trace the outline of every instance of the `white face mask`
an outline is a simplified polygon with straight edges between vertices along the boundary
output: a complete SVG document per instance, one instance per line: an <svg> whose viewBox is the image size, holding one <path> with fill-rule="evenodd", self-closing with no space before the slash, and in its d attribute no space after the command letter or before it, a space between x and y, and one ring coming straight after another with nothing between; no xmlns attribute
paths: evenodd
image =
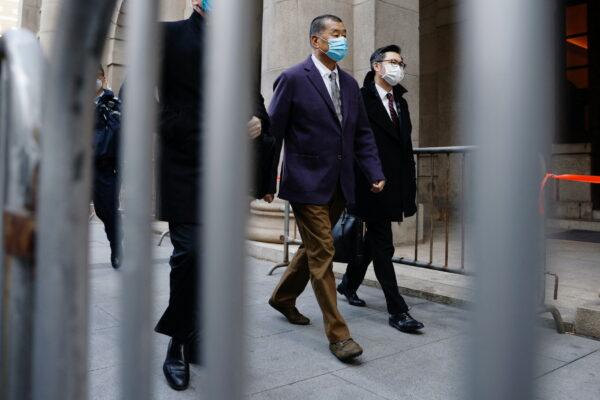
<svg viewBox="0 0 600 400"><path fill-rule="evenodd" d="M392 86L396 86L403 80L405 76L405 72L404 68L398 65L388 64L384 64L384 68L382 77L386 82Z"/></svg>
<svg viewBox="0 0 600 400"><path fill-rule="evenodd" d="M96 82L96 90L97 92L101 90L103 86L102 81L103 80L97 79Z"/></svg>

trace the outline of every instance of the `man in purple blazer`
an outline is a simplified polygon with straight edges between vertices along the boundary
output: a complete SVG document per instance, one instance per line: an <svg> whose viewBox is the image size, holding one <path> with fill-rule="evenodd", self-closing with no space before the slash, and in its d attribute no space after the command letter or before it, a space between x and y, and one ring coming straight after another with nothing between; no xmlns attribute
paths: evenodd
<svg viewBox="0 0 600 400"><path fill-rule="evenodd" d="M352 340L348 327L338 310L333 265L334 250L332 229L345 207L353 204L355 197L354 161L356 160L368 178L373 192L381 192L385 183L377 149L357 82L348 74L340 69L337 64L347 53L347 31L341 19L332 15L324 15L313 19L310 29L310 42L313 52L307 60L287 70L276 80L270 110L272 135L285 142L283 166L279 197L291 203L303 243L275 289L269 304L284 315L291 324L307 325L311 322L298 311L295 305L297 297L302 293L310 279L323 315L326 334L330 343L330 351L344 363L362 355L362 348Z"/></svg>

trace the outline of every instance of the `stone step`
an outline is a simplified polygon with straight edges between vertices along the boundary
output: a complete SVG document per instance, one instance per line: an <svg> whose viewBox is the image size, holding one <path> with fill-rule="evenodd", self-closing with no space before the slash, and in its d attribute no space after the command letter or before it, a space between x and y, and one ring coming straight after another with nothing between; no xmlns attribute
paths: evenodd
<svg viewBox="0 0 600 400"><path fill-rule="evenodd" d="M564 219L548 219L547 224L548 227L553 229L572 230L580 230L589 231L600 232L600 221L586 220Z"/></svg>

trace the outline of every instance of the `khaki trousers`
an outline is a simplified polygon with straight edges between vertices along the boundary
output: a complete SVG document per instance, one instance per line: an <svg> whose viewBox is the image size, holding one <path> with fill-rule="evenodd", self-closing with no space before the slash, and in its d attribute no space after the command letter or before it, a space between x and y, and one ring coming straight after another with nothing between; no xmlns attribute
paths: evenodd
<svg viewBox="0 0 600 400"><path fill-rule="evenodd" d="M282 305L295 306L296 299L304 290L310 279L317 300L323 315L325 330L330 343L333 343L351 338L349 330L337 307L336 285L333 269L334 246L332 232L332 228L339 218L344 208L345 202L339 187L328 205L319 205L291 204L297 224L303 243L283 275L272 296L273 301Z"/></svg>

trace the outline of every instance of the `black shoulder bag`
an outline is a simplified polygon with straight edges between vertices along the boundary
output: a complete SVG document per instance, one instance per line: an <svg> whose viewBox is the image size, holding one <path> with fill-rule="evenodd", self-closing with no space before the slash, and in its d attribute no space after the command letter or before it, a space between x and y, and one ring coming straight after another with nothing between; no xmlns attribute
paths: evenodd
<svg viewBox="0 0 600 400"><path fill-rule="evenodd" d="M348 263L360 260L363 254L364 246L364 224L361 219L345 211L333 229L333 234L335 251L334 262Z"/></svg>

